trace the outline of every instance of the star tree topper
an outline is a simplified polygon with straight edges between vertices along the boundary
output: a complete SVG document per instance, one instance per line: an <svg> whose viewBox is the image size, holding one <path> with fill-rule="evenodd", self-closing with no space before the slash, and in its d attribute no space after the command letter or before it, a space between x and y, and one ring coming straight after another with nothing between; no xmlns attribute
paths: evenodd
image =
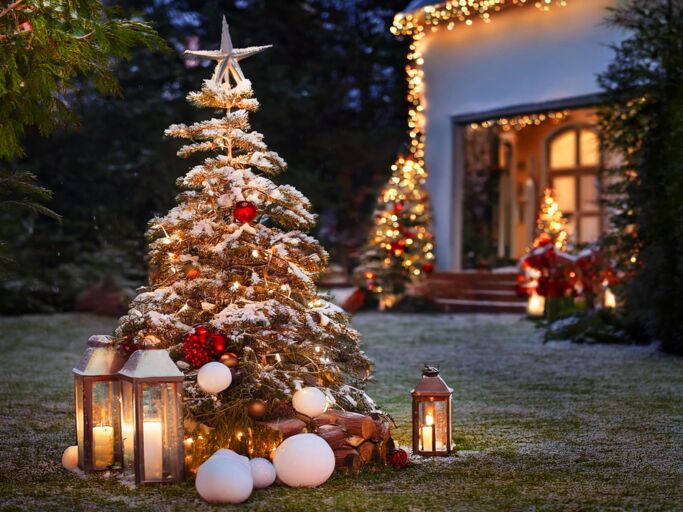
<svg viewBox="0 0 683 512"><path fill-rule="evenodd" d="M224 81L229 82L229 77L231 74L237 85L245 79L244 75L239 65L239 61L273 47L271 45L251 47L242 49L233 47L229 31L229 27L225 18L223 16L221 43L219 50L185 50L185 54L207 59L216 60L217 64L211 79L216 85L220 85Z"/></svg>

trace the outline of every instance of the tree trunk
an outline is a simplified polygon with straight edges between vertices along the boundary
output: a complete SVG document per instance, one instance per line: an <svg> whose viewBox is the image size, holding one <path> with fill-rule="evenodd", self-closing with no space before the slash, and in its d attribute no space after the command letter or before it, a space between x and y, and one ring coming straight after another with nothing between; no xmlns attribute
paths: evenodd
<svg viewBox="0 0 683 512"><path fill-rule="evenodd" d="M304 432L306 428L306 424L301 420L294 418L290 418L288 419L280 419L266 423L267 426L272 429L278 431L282 434L283 440L294 435Z"/></svg>
<svg viewBox="0 0 683 512"><path fill-rule="evenodd" d="M355 473L360 470L362 463L358 451L353 448L347 447L334 450L336 468L343 468Z"/></svg>
<svg viewBox="0 0 683 512"><path fill-rule="evenodd" d="M326 413L336 418L336 424L337 424L345 428L349 434L360 436L367 440L371 439L375 433L377 427L371 417L356 413L331 410Z"/></svg>
<svg viewBox="0 0 683 512"><path fill-rule="evenodd" d="M334 450L347 447L347 440L348 434L342 427L334 425L323 425L317 429L316 433L326 441L330 446Z"/></svg>

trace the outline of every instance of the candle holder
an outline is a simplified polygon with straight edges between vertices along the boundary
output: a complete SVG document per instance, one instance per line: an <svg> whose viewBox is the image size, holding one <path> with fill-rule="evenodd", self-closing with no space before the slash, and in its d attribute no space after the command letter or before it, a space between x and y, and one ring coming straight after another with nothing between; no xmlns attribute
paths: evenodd
<svg viewBox="0 0 683 512"><path fill-rule="evenodd" d="M113 347L111 338L107 336L92 336L88 341L87 347L78 365L73 369L78 453L78 467L84 471L98 471L122 467L122 445L120 423L120 385L117 374L124 362L123 358Z"/></svg>
<svg viewBox="0 0 683 512"><path fill-rule="evenodd" d="M134 352L118 374L121 382L122 404L123 460L125 469L134 468L136 484L182 482L184 467L182 391L183 375L171 359L167 351L159 349L147 349Z"/></svg>
<svg viewBox="0 0 683 512"><path fill-rule="evenodd" d="M413 454L427 456L446 456L452 454L452 431L451 411L452 389L448 387L439 374L438 369L426 365L422 372L422 378L411 392L412 398L413 440Z"/></svg>

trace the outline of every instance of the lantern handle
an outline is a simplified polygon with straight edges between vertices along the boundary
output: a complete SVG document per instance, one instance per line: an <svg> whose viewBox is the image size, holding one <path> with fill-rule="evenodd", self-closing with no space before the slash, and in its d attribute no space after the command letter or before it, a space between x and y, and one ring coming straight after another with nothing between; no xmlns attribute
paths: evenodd
<svg viewBox="0 0 683 512"><path fill-rule="evenodd" d="M423 368L422 371L422 375L424 376L431 377L435 377L439 375L439 371L437 367L431 366L425 363Z"/></svg>

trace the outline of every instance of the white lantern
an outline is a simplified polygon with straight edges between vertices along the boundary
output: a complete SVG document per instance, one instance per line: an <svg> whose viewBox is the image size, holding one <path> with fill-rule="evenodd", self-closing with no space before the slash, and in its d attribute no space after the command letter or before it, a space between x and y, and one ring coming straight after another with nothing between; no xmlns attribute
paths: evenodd
<svg viewBox="0 0 683 512"><path fill-rule="evenodd" d="M164 483L179 482L183 480L184 461L182 391L184 377L170 357L166 350L158 349L147 349L134 352L118 374L122 385L122 418L124 467L134 466L136 483Z"/></svg>
<svg viewBox="0 0 683 512"><path fill-rule="evenodd" d="M306 387L297 391L294 395L292 400L292 404L296 412L303 414L311 418L314 418L324 413L327 409L327 398L325 394L317 388L313 387Z"/></svg>
<svg viewBox="0 0 683 512"><path fill-rule="evenodd" d="M545 297L538 295L535 290L528 298L527 310L527 314L529 317L536 318L543 317L545 309Z"/></svg>
<svg viewBox="0 0 683 512"><path fill-rule="evenodd" d="M322 438L314 434L305 433L295 435L284 440L276 450L273 458L273 462L278 478L287 485L293 487L317 487L329 479L335 468L335 457L330 445Z"/></svg>
<svg viewBox="0 0 683 512"><path fill-rule="evenodd" d="M616 297L609 287L609 286L604 287L603 300L603 304L604 308L611 309L616 308Z"/></svg>

